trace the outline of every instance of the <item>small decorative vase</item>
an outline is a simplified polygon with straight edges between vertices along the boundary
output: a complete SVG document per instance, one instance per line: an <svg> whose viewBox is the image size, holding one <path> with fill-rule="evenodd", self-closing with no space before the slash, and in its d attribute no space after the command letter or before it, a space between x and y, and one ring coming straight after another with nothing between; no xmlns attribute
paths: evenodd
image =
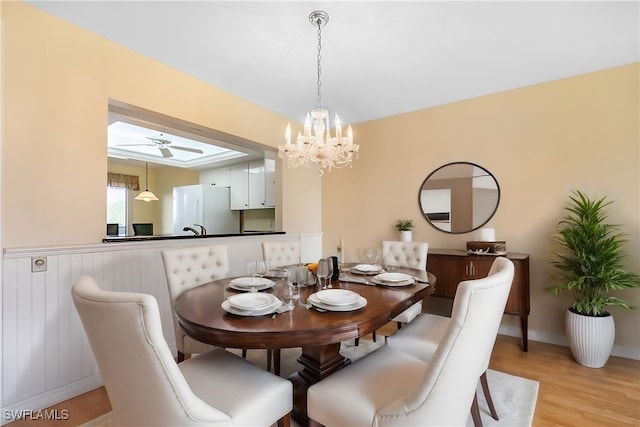
<svg viewBox="0 0 640 427"><path fill-rule="evenodd" d="M411 242L412 240L412 231L410 230L406 231L400 231L400 240L404 242Z"/></svg>
<svg viewBox="0 0 640 427"><path fill-rule="evenodd" d="M614 318L609 314L597 317L593 316L586 316L569 309L566 315L566 332L572 354L578 363L584 366L592 368L600 368L605 365L612 351L615 335L615 329Z"/></svg>

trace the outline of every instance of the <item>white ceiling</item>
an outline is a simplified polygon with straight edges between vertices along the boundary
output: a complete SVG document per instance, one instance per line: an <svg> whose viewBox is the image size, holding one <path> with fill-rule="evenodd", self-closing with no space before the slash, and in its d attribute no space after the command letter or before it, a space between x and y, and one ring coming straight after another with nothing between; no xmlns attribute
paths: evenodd
<svg viewBox="0 0 640 427"><path fill-rule="evenodd" d="M309 12L324 9L331 17L322 31L322 95L324 107L340 114L343 123L356 123L640 61L640 3L636 1L617 2L571 1L566 2L536 1L463 2L459 1L281 1L50 1L26 1L54 15L299 122L303 121L306 111L316 106L316 30L308 21Z"/></svg>
<svg viewBox="0 0 640 427"><path fill-rule="evenodd" d="M155 126L143 126L121 121L115 121L108 125L108 132L107 145L109 157L115 158L144 160L155 163L159 163L184 168L197 168L202 166L243 157L248 154L217 145L215 141L208 143L198 141L168 132L159 132Z"/></svg>

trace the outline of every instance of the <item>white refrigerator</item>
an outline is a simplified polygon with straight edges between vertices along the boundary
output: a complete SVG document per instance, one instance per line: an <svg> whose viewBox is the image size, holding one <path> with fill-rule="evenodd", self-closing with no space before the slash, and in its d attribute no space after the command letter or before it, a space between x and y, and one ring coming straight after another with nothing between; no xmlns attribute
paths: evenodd
<svg viewBox="0 0 640 427"><path fill-rule="evenodd" d="M173 192L173 235L192 235L192 231L182 231L186 227L191 227L199 231L201 229L194 224L201 224L206 228L207 234L216 234L239 233L240 225L239 212L230 210L230 188L199 184L179 187L174 187Z"/></svg>

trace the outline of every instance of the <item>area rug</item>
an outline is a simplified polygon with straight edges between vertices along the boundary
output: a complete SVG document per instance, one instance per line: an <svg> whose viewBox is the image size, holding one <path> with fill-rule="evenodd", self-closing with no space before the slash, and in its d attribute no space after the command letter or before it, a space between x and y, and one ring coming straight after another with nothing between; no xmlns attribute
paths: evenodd
<svg viewBox="0 0 640 427"><path fill-rule="evenodd" d="M491 416L485 399L480 388L478 390L478 399L482 421L484 427L510 427L531 426L538 394L539 382L492 370L488 370L487 375L493 401L500 419L496 421ZM384 344L383 339L375 343L366 339L361 339L359 345L355 346L353 342L343 343L341 347L342 354L354 361ZM301 349L287 349L282 351L281 358L281 376L286 378L292 373L297 371L301 368L297 361L301 353ZM116 426L111 412L101 416L82 425L82 427L112 427ZM266 355L264 351L256 350L249 350L246 359L259 366L266 367ZM474 426L470 416L466 426L470 427ZM292 420L292 427L298 427L297 423ZM230 350L235 353L240 354L239 350Z"/></svg>

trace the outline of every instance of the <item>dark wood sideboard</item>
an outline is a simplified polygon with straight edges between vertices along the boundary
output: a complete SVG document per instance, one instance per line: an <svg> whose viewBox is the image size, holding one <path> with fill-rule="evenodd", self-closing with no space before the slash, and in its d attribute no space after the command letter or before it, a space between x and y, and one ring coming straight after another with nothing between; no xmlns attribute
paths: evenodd
<svg viewBox="0 0 640 427"><path fill-rule="evenodd" d="M486 277L496 256L484 255L472 255L463 250L435 249L429 248L427 263L427 269L437 277L435 289L432 296L453 299L458 285L462 281ZM513 282L504 313L510 315L516 315L520 317L522 337L522 351L528 351L528 317L530 310L529 255L517 253L507 253L506 257L513 261L515 269Z"/></svg>

